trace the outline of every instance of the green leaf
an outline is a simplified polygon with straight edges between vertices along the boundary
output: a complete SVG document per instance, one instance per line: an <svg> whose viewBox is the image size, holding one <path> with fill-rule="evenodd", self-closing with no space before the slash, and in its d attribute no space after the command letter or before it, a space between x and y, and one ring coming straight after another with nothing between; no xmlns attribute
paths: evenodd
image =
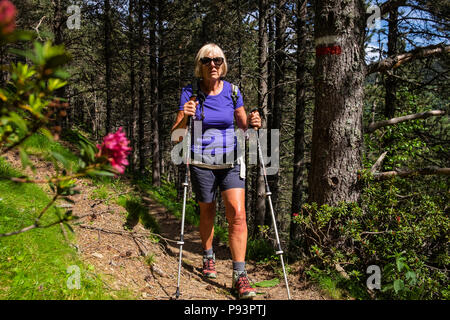
<svg viewBox="0 0 450 320"><path fill-rule="evenodd" d="M23 148L19 147L19 153L22 165L22 166L25 170L29 165L32 169L34 169L33 165L29 158L27 153L26 152Z"/></svg>
<svg viewBox="0 0 450 320"><path fill-rule="evenodd" d="M115 174L111 172L100 170L89 170L88 173L89 175L93 175L106 176L115 177Z"/></svg>
<svg viewBox="0 0 450 320"><path fill-rule="evenodd" d="M85 148L82 150L85 150L88 157L89 161L94 162L95 158L95 153L93 149L89 145L85 145Z"/></svg>
<svg viewBox="0 0 450 320"><path fill-rule="evenodd" d="M14 34L15 39L19 41L30 41L36 38L37 37L36 33L35 33L31 31L17 30Z"/></svg>
<svg viewBox="0 0 450 320"><path fill-rule="evenodd" d="M412 271L408 271L405 275L410 285L415 285L417 282L417 278L416 273Z"/></svg>
<svg viewBox="0 0 450 320"><path fill-rule="evenodd" d="M35 32L19 30L15 30L12 34L6 35L4 39L8 42L11 43L11 42L24 41L29 41L34 39L38 36L37 35Z"/></svg>
<svg viewBox="0 0 450 320"><path fill-rule="evenodd" d="M280 280L277 278L275 278L271 280L267 280L256 283L254 285L258 287L262 287L266 288L269 287L273 287L279 284Z"/></svg>
<svg viewBox="0 0 450 320"><path fill-rule="evenodd" d="M398 271L401 272L403 269L404 268L408 266L403 262L406 260L404 257L401 257L396 259L396 263Z"/></svg>
<svg viewBox="0 0 450 320"><path fill-rule="evenodd" d="M35 56L33 62L38 65L43 65L44 61L44 48L40 42L35 41L34 44L34 50Z"/></svg>
<svg viewBox="0 0 450 320"><path fill-rule="evenodd" d="M57 152L53 151L51 153L52 155L55 159L63 164L64 168L68 169L70 168L70 164L68 160L61 154Z"/></svg>
<svg viewBox="0 0 450 320"><path fill-rule="evenodd" d="M14 48L10 48L12 49L9 49L9 52L13 54L18 56L22 56L32 61L32 62L36 64L36 58L31 51L27 50L22 50Z"/></svg>
<svg viewBox="0 0 450 320"><path fill-rule="evenodd" d="M70 224L68 223L64 223L64 225L68 228L71 233L74 233L74 231Z"/></svg>
<svg viewBox="0 0 450 320"><path fill-rule="evenodd" d="M404 284L403 280L399 279L397 279L396 281L395 279L393 286L396 293L398 293L400 291L404 290Z"/></svg>
<svg viewBox="0 0 450 320"><path fill-rule="evenodd" d="M26 133L28 131L26 121L20 116L16 113L11 111L9 120L15 124L22 132L22 133Z"/></svg>
<svg viewBox="0 0 450 320"><path fill-rule="evenodd" d="M40 127L39 132L42 134L46 137L51 141L54 141L54 138L50 131L46 128L41 128Z"/></svg>
<svg viewBox="0 0 450 320"><path fill-rule="evenodd" d="M57 219L62 220L62 214L59 208L55 207L54 214L59 218Z"/></svg>
<svg viewBox="0 0 450 320"><path fill-rule="evenodd" d="M53 77L61 79L67 79L71 77L70 73L66 71L61 69L57 69L57 70L53 72Z"/></svg>
<svg viewBox="0 0 450 320"><path fill-rule="evenodd" d="M58 67L62 66L68 62L70 61L70 57L66 54L62 54L51 57L47 60L46 65L45 64L46 69L55 69Z"/></svg>
<svg viewBox="0 0 450 320"><path fill-rule="evenodd" d="M52 78L48 80L48 89L49 91L53 91L65 86L67 83L66 81L62 81L59 79Z"/></svg>

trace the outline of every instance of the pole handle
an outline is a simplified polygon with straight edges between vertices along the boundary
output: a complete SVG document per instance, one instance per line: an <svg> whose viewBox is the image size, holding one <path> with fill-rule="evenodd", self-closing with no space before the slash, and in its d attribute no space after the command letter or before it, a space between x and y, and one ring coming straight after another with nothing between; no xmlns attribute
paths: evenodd
<svg viewBox="0 0 450 320"><path fill-rule="evenodd" d="M256 111L258 112L261 117L261 113L259 108L257 107L253 108L249 113L250 114ZM250 127L254 129L254 130L258 130L259 129L253 126Z"/></svg>
<svg viewBox="0 0 450 320"><path fill-rule="evenodd" d="M188 100L193 101L195 102L197 98L197 97L196 93L193 93L190 98L190 99ZM195 120L195 117L196 116L189 116L188 115L188 119L187 121L189 122L187 122L190 127L191 123L191 118L193 118L194 117Z"/></svg>

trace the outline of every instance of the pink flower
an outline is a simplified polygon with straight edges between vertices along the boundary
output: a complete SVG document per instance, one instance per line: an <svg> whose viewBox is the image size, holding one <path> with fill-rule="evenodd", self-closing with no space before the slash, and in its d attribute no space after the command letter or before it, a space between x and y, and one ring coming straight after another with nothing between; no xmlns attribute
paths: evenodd
<svg viewBox="0 0 450 320"><path fill-rule="evenodd" d="M8 0L0 0L0 34L6 35L14 31L16 25L15 23L15 19L17 12L17 11L13 3Z"/></svg>
<svg viewBox="0 0 450 320"><path fill-rule="evenodd" d="M299 214L297 213L293 213L292 216L295 217L299 216Z"/></svg>
<svg viewBox="0 0 450 320"><path fill-rule="evenodd" d="M128 145L129 141L126 137L124 132L122 132L122 127L120 127L117 132L108 134L104 139L101 145L97 145L99 152L97 155L97 157L105 156L108 160L113 168L121 174L123 174L126 166L129 164L127 157L131 149Z"/></svg>

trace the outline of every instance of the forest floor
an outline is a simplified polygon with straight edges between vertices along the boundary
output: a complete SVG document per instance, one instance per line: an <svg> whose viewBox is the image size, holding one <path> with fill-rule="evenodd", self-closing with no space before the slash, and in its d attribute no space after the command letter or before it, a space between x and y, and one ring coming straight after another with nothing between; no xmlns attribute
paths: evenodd
<svg viewBox="0 0 450 320"><path fill-rule="evenodd" d="M89 179L77 179L77 188L81 193L71 197L75 202L72 208L74 216L82 217L74 224L75 235L71 241L84 262L102 279L108 292L113 295L121 290L127 290L137 299L160 300L175 299L177 280L179 247L176 243L180 235L180 221L148 195L143 197L149 214L155 218L160 228L158 236L153 235L138 221L129 226L126 209L113 201L121 195L134 191L134 186L124 179L126 188L119 193L111 193L107 199L96 199L97 186ZM181 293L180 300L235 300L236 296L232 293L231 286L232 263L228 246L215 242L214 246L218 276L216 279L204 279L201 274L202 250L198 228L186 224L183 251L183 262L180 289ZM278 265L274 263L256 263L248 261L247 270L251 282L255 283L276 278L280 280L277 285L270 287L257 287L258 294L253 300L287 300L287 294L283 276ZM291 271L288 276L291 297L295 300L318 300L331 299L314 284L306 280L301 263L288 265ZM52 166L36 157L29 156L36 168L35 175L28 168L26 172L30 177L43 178L51 174ZM17 152L11 152L5 156L9 163L17 169L22 170L20 158Z"/></svg>

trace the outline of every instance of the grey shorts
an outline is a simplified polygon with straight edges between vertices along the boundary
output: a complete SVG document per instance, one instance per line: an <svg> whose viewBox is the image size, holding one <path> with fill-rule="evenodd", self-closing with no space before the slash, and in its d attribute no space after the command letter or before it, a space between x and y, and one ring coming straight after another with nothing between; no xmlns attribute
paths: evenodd
<svg viewBox="0 0 450 320"><path fill-rule="evenodd" d="M197 201L201 202L210 203L217 199L217 188L218 186L221 192L233 188L240 188L245 189L245 180L240 177L240 164L235 164L233 168L219 169L212 169L202 168L191 165L190 167L191 181L193 190L197 197Z"/></svg>

